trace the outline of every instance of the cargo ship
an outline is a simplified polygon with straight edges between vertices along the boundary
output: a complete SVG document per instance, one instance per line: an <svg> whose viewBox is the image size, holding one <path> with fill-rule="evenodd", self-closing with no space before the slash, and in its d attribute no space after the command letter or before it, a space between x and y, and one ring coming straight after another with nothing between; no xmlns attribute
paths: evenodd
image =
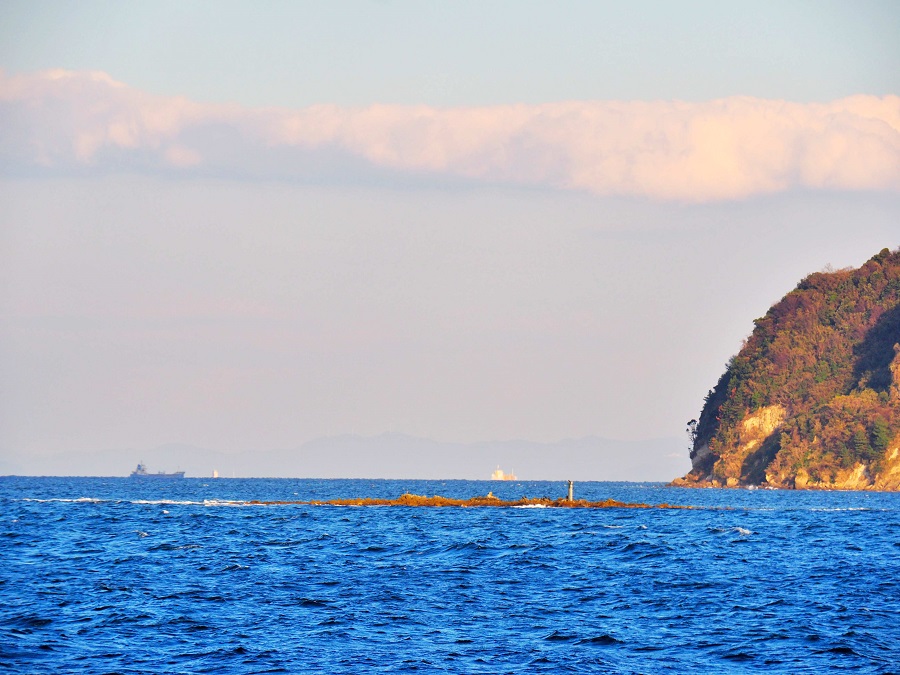
<svg viewBox="0 0 900 675"><path fill-rule="evenodd" d="M139 463L134 471L130 475L131 478L152 478L175 479L184 478L184 471L181 471L170 473L161 472L153 473L148 472L145 465L143 463Z"/></svg>

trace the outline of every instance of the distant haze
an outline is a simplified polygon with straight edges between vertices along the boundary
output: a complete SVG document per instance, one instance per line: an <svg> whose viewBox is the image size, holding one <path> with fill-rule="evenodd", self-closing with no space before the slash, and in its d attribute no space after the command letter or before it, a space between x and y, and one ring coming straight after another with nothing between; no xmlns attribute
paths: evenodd
<svg viewBox="0 0 900 675"><path fill-rule="evenodd" d="M900 14L894 2L732 3L453 2L237 3L59 4L11 0L0 5L0 473L125 475L142 459L153 469L252 476L487 477L497 464L527 478L667 480L688 470L686 426L757 319L804 276L825 267L857 266L880 250L900 246Z"/></svg>
<svg viewBox="0 0 900 675"><path fill-rule="evenodd" d="M591 437L548 443L520 441L469 443L443 443L397 434L383 434L377 437L343 436L313 440L295 449L250 453L227 453L181 445L170 445L147 449L140 453L140 460L150 472L182 470L191 478L227 477L385 478L385 458L390 458L390 477L416 479L455 479L488 480L497 467L520 480L544 480L667 481L690 470L690 464L682 442L676 439L658 439L642 441L620 441ZM126 463L137 453L126 450L111 450L106 452L45 456L38 465L32 457L10 457L0 468L0 473L67 475L102 475L125 476L136 467Z"/></svg>

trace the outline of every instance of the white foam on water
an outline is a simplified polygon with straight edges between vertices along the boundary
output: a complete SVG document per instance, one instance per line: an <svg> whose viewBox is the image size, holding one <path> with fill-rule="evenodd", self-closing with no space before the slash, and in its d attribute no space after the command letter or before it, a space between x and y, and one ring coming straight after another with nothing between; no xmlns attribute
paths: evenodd
<svg viewBox="0 0 900 675"><path fill-rule="evenodd" d="M45 503L101 503L109 501L104 499L84 497L78 498L48 498L44 499L36 498L23 498L19 501Z"/></svg>
<svg viewBox="0 0 900 675"><path fill-rule="evenodd" d="M252 506L254 505L244 501L226 500L209 499L203 501L201 505L208 507L243 507Z"/></svg>

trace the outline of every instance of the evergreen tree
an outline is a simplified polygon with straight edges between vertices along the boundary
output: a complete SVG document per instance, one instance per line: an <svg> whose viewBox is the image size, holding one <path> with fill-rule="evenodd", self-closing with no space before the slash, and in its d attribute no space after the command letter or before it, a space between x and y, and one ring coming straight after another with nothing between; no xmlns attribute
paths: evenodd
<svg viewBox="0 0 900 675"><path fill-rule="evenodd" d="M868 436L864 428L860 427L855 432L852 439L852 443L857 457L864 459L869 459L872 454L872 448L869 441Z"/></svg>
<svg viewBox="0 0 900 675"><path fill-rule="evenodd" d="M887 423L884 418L879 416L874 421L872 436L872 448L879 454L883 453L887 449L891 439L890 431Z"/></svg>

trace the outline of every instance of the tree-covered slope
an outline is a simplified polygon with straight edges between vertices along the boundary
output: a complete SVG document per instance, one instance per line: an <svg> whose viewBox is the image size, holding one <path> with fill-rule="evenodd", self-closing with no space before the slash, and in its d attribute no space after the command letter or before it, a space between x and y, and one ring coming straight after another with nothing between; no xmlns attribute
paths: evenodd
<svg viewBox="0 0 900 675"><path fill-rule="evenodd" d="M815 487L897 489L900 483L900 253L884 249L859 268L811 274L759 319L751 335L707 397L699 419L688 424L693 437L692 471L677 484L764 485L779 487Z"/></svg>

